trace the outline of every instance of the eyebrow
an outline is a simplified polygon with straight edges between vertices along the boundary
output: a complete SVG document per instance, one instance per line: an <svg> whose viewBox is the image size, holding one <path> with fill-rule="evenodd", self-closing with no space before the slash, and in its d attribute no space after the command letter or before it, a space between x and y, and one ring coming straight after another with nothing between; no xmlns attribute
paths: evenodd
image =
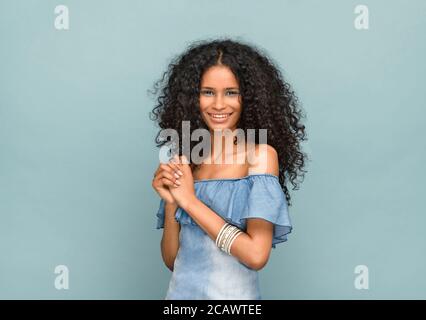
<svg viewBox="0 0 426 320"><path fill-rule="evenodd" d="M227 87L229 88L225 88L225 90L230 90L234 89L239 90L239 88L237 87ZM209 87L202 87L202 89L210 89L215 90L215 88Z"/></svg>

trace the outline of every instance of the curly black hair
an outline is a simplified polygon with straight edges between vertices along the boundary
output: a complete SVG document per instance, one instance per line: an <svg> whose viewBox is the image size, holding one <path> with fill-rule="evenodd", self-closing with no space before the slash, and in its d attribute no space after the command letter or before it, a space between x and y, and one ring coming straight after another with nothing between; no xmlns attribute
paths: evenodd
<svg viewBox="0 0 426 320"><path fill-rule="evenodd" d="M242 112L237 127L247 133L246 129L267 129L267 143L277 151L279 162L279 181L284 192L289 206L291 206L291 198L286 184L289 180L293 186L293 190L297 190L307 171L303 169L308 156L301 149L301 141L306 140L305 126L301 122L301 118L305 117L298 103L298 99L288 83L284 79L279 69L270 57L260 49L253 45L225 38L221 39L195 41L180 55L172 59L161 79L154 83L154 90L150 92L155 95L160 91L156 101L156 105L150 114L151 120L156 121L161 129L169 128L176 130L179 134L179 143L186 137L182 136L182 121L190 121L191 132L198 128L208 129L201 116L199 103L201 78L203 74L208 68L220 64L227 66L234 74L239 84L242 98ZM160 131L155 139L158 148L169 142L160 137ZM194 144L199 143L191 141L191 151ZM303 178L299 182L298 177Z"/></svg>

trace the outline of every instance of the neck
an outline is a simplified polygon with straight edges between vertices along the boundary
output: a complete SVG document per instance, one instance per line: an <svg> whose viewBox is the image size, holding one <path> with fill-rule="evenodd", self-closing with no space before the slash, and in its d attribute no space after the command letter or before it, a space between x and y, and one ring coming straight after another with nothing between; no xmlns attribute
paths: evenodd
<svg viewBox="0 0 426 320"><path fill-rule="evenodd" d="M236 146L234 143L236 135L233 129L231 134L224 134L223 131L216 131L210 130L211 142L211 153L210 153L212 160L214 164L213 159L217 159L222 158L222 164L224 160L222 156L224 153L225 157L229 152L235 153ZM233 149L227 152L227 148ZM231 147L228 146L233 146Z"/></svg>

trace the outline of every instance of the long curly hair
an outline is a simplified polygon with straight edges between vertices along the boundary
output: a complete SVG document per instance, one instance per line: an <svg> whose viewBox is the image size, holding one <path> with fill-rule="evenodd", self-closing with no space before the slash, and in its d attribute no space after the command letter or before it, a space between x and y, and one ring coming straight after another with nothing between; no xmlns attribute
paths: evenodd
<svg viewBox="0 0 426 320"><path fill-rule="evenodd" d="M204 40L193 42L183 53L172 60L161 78L155 82L152 92L155 96L160 91L155 106L150 114L151 120L156 121L161 129L174 129L179 133L179 143L178 150L182 150L179 145L183 139L191 139L182 135L182 121L190 121L190 131L200 128L208 129L201 116L199 103L201 78L203 74L207 69L220 63L230 68L238 81L242 98L242 112L237 127L247 133L246 129L267 129L267 143L277 151L279 162L279 182L284 192L289 206L291 206L291 197L286 184L289 180L295 190L299 189L299 183L303 181L307 156L301 149L301 141L306 140L305 126L301 122L301 118L305 117L298 103L298 99L288 83L284 79L279 69L271 58L259 48L253 45L225 38L226 39ZM170 142L160 137L160 130L155 139L158 148ZM191 149L198 142L190 141Z"/></svg>

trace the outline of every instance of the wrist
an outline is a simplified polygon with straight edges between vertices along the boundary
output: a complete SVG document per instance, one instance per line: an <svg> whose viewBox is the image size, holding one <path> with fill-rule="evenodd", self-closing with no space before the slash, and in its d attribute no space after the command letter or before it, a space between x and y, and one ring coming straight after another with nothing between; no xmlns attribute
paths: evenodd
<svg viewBox="0 0 426 320"><path fill-rule="evenodd" d="M177 202L175 201L164 200L165 202L165 206L171 206L169 207L177 206Z"/></svg>
<svg viewBox="0 0 426 320"><path fill-rule="evenodd" d="M199 200L198 199L195 195L192 196L184 199L180 201L179 206L180 207L184 210L188 212L189 208L195 203Z"/></svg>

